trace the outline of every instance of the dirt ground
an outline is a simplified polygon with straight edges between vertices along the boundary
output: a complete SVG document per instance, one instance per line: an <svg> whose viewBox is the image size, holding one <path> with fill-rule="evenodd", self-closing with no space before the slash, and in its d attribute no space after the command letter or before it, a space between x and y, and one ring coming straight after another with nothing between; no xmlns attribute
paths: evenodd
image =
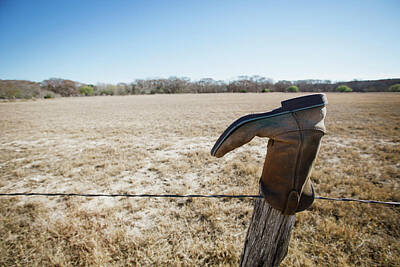
<svg viewBox="0 0 400 267"><path fill-rule="evenodd" d="M301 94L266 93L255 94L154 95L65 98L20 102L0 103L0 192L38 192L186 194L257 194L259 178L266 151L267 139L256 138L245 146L219 159L210 156L210 150L218 137L229 124L239 117L250 113L265 112L280 106L281 101ZM252 210L252 200L218 199L153 199L38 197L0 197L0 266L7 266L205 266L234 266L238 264ZM328 93L329 102L326 123L328 133L323 138L320 152L312 176L317 195L335 197L346 197L400 202L400 94L392 93ZM400 262L400 209L388 206L316 200L311 209L297 215L288 254L282 266L398 266Z"/></svg>

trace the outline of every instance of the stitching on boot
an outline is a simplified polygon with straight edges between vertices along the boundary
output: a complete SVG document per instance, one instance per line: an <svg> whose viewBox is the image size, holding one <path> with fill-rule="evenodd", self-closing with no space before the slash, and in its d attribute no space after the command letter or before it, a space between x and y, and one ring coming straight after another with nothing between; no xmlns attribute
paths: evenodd
<svg viewBox="0 0 400 267"><path fill-rule="evenodd" d="M304 141L303 129L302 129L298 119L295 113L292 113L298 127L299 139L300 143L299 144L298 150L296 158L295 168L295 172L292 187L295 191L298 185L298 172L300 160L300 158L302 154L302 149Z"/></svg>
<svg viewBox="0 0 400 267"><path fill-rule="evenodd" d="M296 190L292 190L289 194L285 208L282 214L289 215L295 214L296 211L300 200L300 196Z"/></svg>
<svg viewBox="0 0 400 267"><path fill-rule="evenodd" d="M292 177L292 189L288 196L287 195L286 206L284 213L288 213L290 214L294 212L295 212L299 203L301 192L297 192L298 180L298 172L300 159L302 152L302 148L304 140L303 131L296 115L293 111L291 114L293 117L296 123L298 128L299 138L300 143L299 144L297 153L296 157L295 168L294 173ZM297 193L297 198L293 197L294 191ZM297 203L290 203L288 202L293 202L294 201ZM291 210L286 210L289 209Z"/></svg>
<svg viewBox="0 0 400 267"><path fill-rule="evenodd" d="M326 133L327 132L320 129L316 128L306 128L308 129L295 130L291 130L282 132L277 134L272 137L275 138L275 139L281 135L289 133L298 132L303 132L310 131L317 132L321 132L325 135Z"/></svg>

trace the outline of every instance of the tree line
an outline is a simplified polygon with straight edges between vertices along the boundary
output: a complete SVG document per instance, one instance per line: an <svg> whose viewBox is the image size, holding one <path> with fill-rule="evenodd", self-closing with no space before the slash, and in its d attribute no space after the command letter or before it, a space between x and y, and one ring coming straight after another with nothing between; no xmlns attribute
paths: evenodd
<svg viewBox="0 0 400 267"><path fill-rule="evenodd" d="M382 92L387 91L395 85L400 83L400 79L389 79L365 81L333 82L329 80L320 80L314 79L290 81L282 80L276 82L269 78L256 75L252 76L239 76L236 80L228 81L215 80L211 78L204 78L199 80L193 81L185 77L176 77L149 79L137 79L130 83L120 83L112 84L106 83L90 84L86 84L66 79L57 78L53 78L40 82L36 82L21 80L0 80L0 98L50 98L60 96L64 97L71 96L112 95L158 94L199 93L243 93L250 92L255 93L278 92L332 92L336 91L373 92Z"/></svg>

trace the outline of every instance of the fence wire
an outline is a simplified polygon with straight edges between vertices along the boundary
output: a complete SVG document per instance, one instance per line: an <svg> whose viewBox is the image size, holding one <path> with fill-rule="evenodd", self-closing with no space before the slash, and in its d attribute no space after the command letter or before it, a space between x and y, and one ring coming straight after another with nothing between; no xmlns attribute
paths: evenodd
<svg viewBox="0 0 400 267"><path fill-rule="evenodd" d="M84 193L85 194L77 193L46 193L24 192L19 192L15 193L0 193L0 197L25 196L36 196L59 197L115 197L138 198L234 198L238 199L249 198L264 198L260 195L228 195L218 194L212 195L190 194L185 195L181 194L104 194L96 193L98 194ZM335 198L319 196L316 196L315 199L322 200L334 201L353 202L375 204L380 204L396 206L400 206L400 202L390 202L371 200L367 200L348 198Z"/></svg>

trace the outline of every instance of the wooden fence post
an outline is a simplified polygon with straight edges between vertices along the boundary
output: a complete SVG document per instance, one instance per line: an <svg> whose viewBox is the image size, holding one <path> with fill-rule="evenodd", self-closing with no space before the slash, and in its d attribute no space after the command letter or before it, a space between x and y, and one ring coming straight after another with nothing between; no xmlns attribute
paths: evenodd
<svg viewBox="0 0 400 267"><path fill-rule="evenodd" d="M266 202L264 198L260 198L255 200L254 210L248 230L239 266L243 267L268 266L278 266L283 260L287 254L290 237L295 221L295 215L284 215L279 211L273 208Z"/></svg>

